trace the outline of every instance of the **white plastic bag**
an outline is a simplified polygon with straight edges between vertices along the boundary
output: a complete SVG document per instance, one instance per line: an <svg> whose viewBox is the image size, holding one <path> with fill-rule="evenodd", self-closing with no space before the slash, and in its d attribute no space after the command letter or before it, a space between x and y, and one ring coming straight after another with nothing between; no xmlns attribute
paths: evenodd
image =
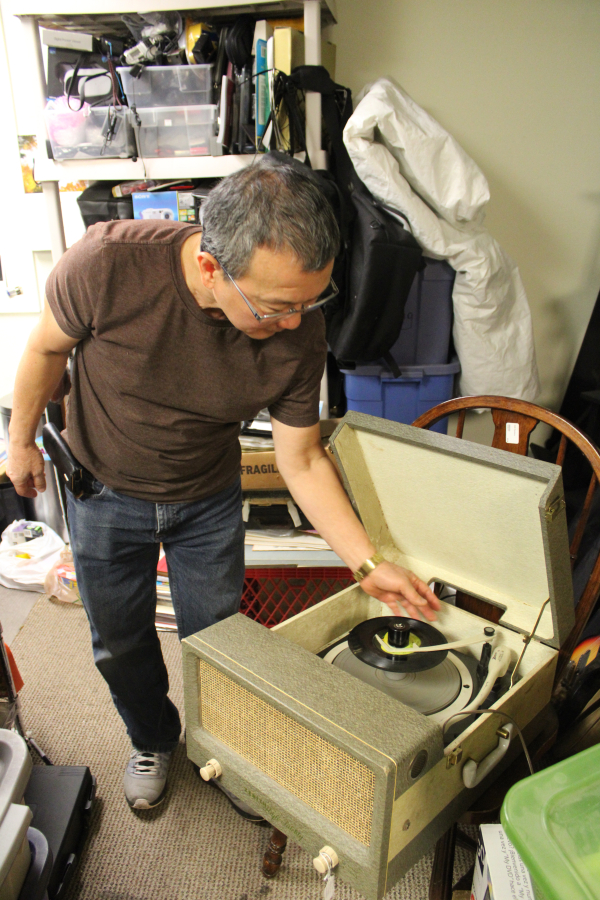
<svg viewBox="0 0 600 900"><path fill-rule="evenodd" d="M78 590L73 557L70 547L66 546L61 551L57 560L47 574L44 583L45 593L59 601L71 603L81 603L81 598Z"/></svg>
<svg viewBox="0 0 600 900"><path fill-rule="evenodd" d="M58 559L65 545L62 539L45 523L16 520L2 532L2 539L0 543L0 583L5 587L44 593L44 582L46 575ZM16 526L25 524L42 527L42 536L22 543L13 544L9 542L8 536Z"/></svg>

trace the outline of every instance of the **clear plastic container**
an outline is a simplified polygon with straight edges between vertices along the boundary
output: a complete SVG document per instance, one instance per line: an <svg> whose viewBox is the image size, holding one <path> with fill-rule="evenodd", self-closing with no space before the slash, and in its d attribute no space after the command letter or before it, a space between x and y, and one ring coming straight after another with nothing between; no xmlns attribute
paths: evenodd
<svg viewBox="0 0 600 900"><path fill-rule="evenodd" d="M530 872L537 900L596 900L600 883L600 745L596 745L519 782L510 789L504 801L501 812L502 825Z"/></svg>
<svg viewBox="0 0 600 900"><path fill-rule="evenodd" d="M46 125L55 160L101 158L128 158L136 154L133 132L129 119L129 112L126 108L118 109L111 107L92 107L85 103L80 110L69 109L65 96L48 102L45 111Z"/></svg>
<svg viewBox="0 0 600 900"><path fill-rule="evenodd" d="M173 107L136 110L141 123L137 131L139 151L142 157L182 157L210 155L216 110L216 105L193 107Z"/></svg>
<svg viewBox="0 0 600 900"><path fill-rule="evenodd" d="M181 65L179 66L147 66L137 78L132 77L130 68L118 67L117 71L122 79L123 87L129 106L135 105L137 109L183 106L198 106L210 104L212 100L211 65Z"/></svg>

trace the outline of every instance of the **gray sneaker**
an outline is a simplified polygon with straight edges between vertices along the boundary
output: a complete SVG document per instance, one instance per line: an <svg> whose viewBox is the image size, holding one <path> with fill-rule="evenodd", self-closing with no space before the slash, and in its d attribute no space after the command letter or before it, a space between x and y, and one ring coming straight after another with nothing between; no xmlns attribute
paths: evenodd
<svg viewBox="0 0 600 900"><path fill-rule="evenodd" d="M168 768L172 752L157 752L141 751L133 749L124 776L124 785L125 795L129 806L135 809L146 810L155 807L165 798Z"/></svg>

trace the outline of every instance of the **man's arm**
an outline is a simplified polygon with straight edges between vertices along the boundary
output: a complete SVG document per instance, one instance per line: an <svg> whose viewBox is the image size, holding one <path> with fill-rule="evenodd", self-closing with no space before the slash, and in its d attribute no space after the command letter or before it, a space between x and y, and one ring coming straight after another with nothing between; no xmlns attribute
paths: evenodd
<svg viewBox="0 0 600 900"><path fill-rule="evenodd" d="M322 447L318 425L307 428L289 427L272 418L277 465L292 495L310 521L338 555L355 572L376 550L354 512L333 464ZM410 617L435 620L435 610L440 609L440 603L428 586L408 570L386 561L376 567L361 583L365 592L387 604L394 615L403 615L399 603Z"/></svg>
<svg viewBox="0 0 600 900"><path fill-rule="evenodd" d="M46 488L43 457L35 443L35 434L41 416L48 402L59 387L63 378L69 354L78 341L64 333L59 327L46 300L42 314L31 334L17 371L13 397L13 405L9 429L9 440L7 473L17 492L22 496L33 498Z"/></svg>

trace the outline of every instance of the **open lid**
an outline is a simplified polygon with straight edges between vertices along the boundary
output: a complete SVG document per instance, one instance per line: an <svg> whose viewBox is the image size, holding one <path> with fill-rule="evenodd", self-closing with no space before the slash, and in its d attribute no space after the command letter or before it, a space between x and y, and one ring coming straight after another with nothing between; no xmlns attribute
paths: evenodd
<svg viewBox="0 0 600 900"><path fill-rule="evenodd" d="M557 648L563 643L574 625L573 596L561 470L556 465L402 424L353 412L347 414L331 441L347 489L373 544L389 559L414 571L424 582L439 581L487 601L505 610L499 624L530 634L545 600L550 599L537 626L535 637Z"/></svg>

